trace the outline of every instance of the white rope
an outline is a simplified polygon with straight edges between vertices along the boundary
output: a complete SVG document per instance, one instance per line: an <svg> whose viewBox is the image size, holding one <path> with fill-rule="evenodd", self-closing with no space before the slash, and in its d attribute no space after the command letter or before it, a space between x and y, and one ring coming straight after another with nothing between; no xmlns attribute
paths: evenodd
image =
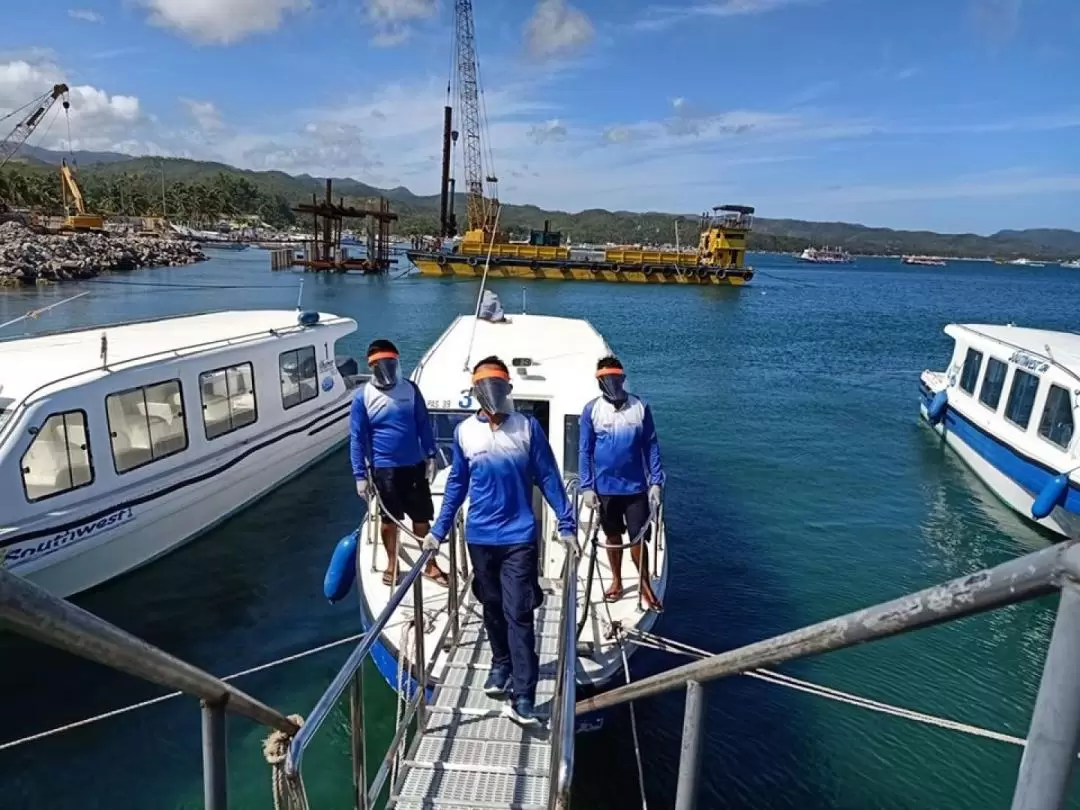
<svg viewBox="0 0 1080 810"><path fill-rule="evenodd" d="M184 693L176 691L143 701L18 739L0 744L0 752L49 737L157 704L182 696ZM363 638L363 634L356 634L263 664L224 677L220 680L227 682L327 651L340 646L357 642Z"/></svg>
<svg viewBox="0 0 1080 810"><path fill-rule="evenodd" d="M757 669L740 674L759 680L872 711L974 736L1025 747L1027 741L1023 738L949 719L889 704L816 684L777 672L764 669ZM644 631L635 631L625 633L631 642L663 651L699 658L711 657L713 653L682 643L663 638Z"/></svg>
<svg viewBox="0 0 1080 810"><path fill-rule="evenodd" d="M274 729L263 743L264 756L272 771L272 793L274 810L309 810L309 804L301 775L297 773L295 777L290 777L287 772L286 765L289 746L292 738L286 733L280 730ZM300 715L293 715L289 718L298 726L302 726L304 721Z"/></svg>

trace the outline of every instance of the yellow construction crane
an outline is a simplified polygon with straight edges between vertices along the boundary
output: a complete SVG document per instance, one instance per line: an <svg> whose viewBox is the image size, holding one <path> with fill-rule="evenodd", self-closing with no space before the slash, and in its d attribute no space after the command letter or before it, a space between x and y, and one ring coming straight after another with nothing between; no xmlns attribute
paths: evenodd
<svg viewBox="0 0 1080 810"><path fill-rule="evenodd" d="M68 98L69 87L65 84L61 83L53 86L51 90L32 100L8 114L6 118L28 110L27 114L18 120L14 128L0 144L0 169L6 164L26 141L58 99L63 99L62 105L66 111L70 106Z"/></svg>
<svg viewBox="0 0 1080 810"><path fill-rule="evenodd" d="M87 213L83 196L71 168L65 158L61 164L60 171L65 214L64 228L77 231L94 230L102 230L104 226L104 218L100 215ZM69 197L74 205L75 213L70 213Z"/></svg>

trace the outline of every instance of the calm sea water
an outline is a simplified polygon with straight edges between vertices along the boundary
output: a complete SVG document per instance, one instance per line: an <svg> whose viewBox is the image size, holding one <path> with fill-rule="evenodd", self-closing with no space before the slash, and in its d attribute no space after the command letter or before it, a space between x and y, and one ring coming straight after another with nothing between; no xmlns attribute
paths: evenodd
<svg viewBox="0 0 1080 810"><path fill-rule="evenodd" d="M946 268L906 268L896 261L868 260L837 268L799 266L783 257L758 256L754 285L740 290L493 282L508 311L519 310L524 292L528 311L589 318L626 361L632 382L654 405L669 482L668 515L673 578L659 632L710 650L727 649L1001 562L1050 542L1006 509L917 423L917 377L923 367L943 367L951 346L940 330L949 321L991 321L1072 330L1080 303L1080 277L1073 271L955 263ZM328 606L321 595L321 580L332 546L358 517L344 450L214 532L148 568L80 597L79 605L220 676L358 632L353 603ZM745 679L710 686L703 808L983 808L1007 806L1021 751L1012 746L918 725ZM828 686L1024 736L1056 602L1048 599L799 664L784 670ZM193 808L202 806L198 705L185 697L0 754L3 808ZM266 254L250 250L189 268L151 270L58 289L0 292L0 322L86 288L92 293L30 323L37 330L218 308L294 307L300 276L270 273ZM22 640L1 637L2 739L13 739L159 694L158 689ZM360 329L339 351L361 354L369 339L388 335L413 362L457 314L473 308L475 283L308 276L304 285L304 305L355 317ZM604 731L578 739L574 807L611 810L639 805L628 717L621 712ZM638 705L650 807L671 806L677 761L682 697L670 696ZM347 653L340 648L239 681L237 685L289 713L307 713ZM230 721L230 790L234 808L270 807L269 774L260 754L261 731L240 719ZM305 778L313 807L349 807L349 766L342 719L309 750ZM394 695L373 675L366 694L379 746L392 729ZM634 658L635 677L680 663L656 652Z"/></svg>

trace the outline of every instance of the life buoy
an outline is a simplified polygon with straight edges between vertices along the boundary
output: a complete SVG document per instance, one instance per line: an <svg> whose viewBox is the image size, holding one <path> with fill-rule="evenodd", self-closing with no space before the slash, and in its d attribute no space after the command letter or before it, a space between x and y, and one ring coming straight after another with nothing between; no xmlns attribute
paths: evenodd
<svg viewBox="0 0 1080 810"><path fill-rule="evenodd" d="M621 265L617 263L616 263L612 265L612 270L616 273L621 273L623 269Z"/></svg>
<svg viewBox="0 0 1080 810"><path fill-rule="evenodd" d="M467 260L467 262L469 266L475 268L478 264L478 260L474 257L472 257Z"/></svg>
<svg viewBox="0 0 1080 810"><path fill-rule="evenodd" d="M538 261L532 260L529 265L530 269L535 272L540 270L540 265Z"/></svg>
<svg viewBox="0 0 1080 810"><path fill-rule="evenodd" d="M447 263L446 257L441 255L435 260L439 266L445 266Z"/></svg>

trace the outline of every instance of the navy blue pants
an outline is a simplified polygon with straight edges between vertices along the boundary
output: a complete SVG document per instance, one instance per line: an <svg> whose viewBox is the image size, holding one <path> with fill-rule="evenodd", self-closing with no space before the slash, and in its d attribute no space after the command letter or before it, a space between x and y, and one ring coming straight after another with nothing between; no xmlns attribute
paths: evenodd
<svg viewBox="0 0 1080 810"><path fill-rule="evenodd" d="M468 548L474 570L473 593L482 604L484 623L492 649L493 667L508 668L512 674L511 692L514 697L527 696L534 701L538 676L538 658L535 641L534 612L543 602L543 594L538 577L538 548L535 542L514 545L489 545L469 544Z"/></svg>

